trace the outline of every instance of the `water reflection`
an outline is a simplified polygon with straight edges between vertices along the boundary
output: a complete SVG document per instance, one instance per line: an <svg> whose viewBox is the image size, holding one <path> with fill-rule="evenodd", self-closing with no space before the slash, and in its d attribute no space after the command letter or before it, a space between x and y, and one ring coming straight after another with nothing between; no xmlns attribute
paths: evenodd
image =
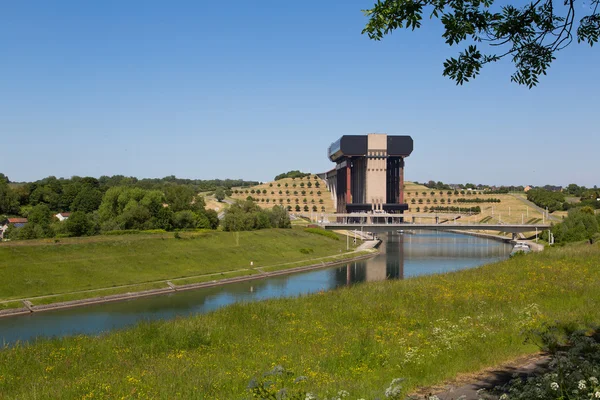
<svg viewBox="0 0 600 400"><path fill-rule="evenodd" d="M289 297L331 289L356 283L392 279L402 279L413 276L444 272L473 267L506 258L510 251L510 245L484 239L450 233L428 232L426 233L382 236L383 242L380 254L370 259L325 269L222 286L147 298L142 298L116 303L102 304L67 310L61 310L0 319L0 342L13 343L18 340L28 340L37 336L62 336L80 333L94 334L133 324L140 320L166 319L193 314L209 312L232 303L254 301L278 297Z"/></svg>

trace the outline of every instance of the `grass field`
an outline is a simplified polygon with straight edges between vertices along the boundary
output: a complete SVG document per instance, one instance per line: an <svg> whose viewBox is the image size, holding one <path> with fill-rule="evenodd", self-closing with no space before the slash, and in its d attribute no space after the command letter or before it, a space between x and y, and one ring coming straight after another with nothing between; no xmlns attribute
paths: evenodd
<svg viewBox="0 0 600 400"><path fill-rule="evenodd" d="M348 390L351 399L384 398L384 392L393 378L405 378L404 393L420 386L429 386L454 377L459 373L474 372L538 350L534 345L524 343L524 332L557 321L589 325L600 321L600 245L575 245L517 257L475 269L397 281L374 282L302 297L233 305L209 314L161 322L144 323L132 328L96 337L77 337L41 341L0 351L0 393L6 398L30 399L35 398L170 398L229 399L250 398L247 387L250 380L280 365L293 372L291 379L302 374L307 380L286 386L292 390L306 390L329 398L342 390Z"/></svg>
<svg viewBox="0 0 600 400"><path fill-rule="evenodd" d="M180 233L181 239L176 239L173 234L149 234L60 239L58 243L51 240L23 241L0 244L0 273L3 278L0 282L0 301L64 293L123 285L133 285L169 279L174 279L193 276L195 282L218 279L211 274L240 273L240 269L251 269L251 260L254 268L298 262L326 256L337 255L346 251L346 241L334 240L306 232L300 229L275 229L237 233L210 231ZM311 254L303 254L299 249L313 249ZM86 297L98 296L106 293L93 293ZM126 288L122 291L131 291L140 289ZM159 283L152 283L148 288L153 288Z"/></svg>

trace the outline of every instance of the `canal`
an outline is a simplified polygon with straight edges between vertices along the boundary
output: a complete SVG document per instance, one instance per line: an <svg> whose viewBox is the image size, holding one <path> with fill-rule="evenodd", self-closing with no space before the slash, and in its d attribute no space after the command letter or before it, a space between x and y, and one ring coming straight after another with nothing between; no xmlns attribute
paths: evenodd
<svg viewBox="0 0 600 400"><path fill-rule="evenodd" d="M272 298L296 296L321 291L332 290L341 286L387 279L402 279L421 275L441 273L474 267L508 258L512 245L492 240L453 233L424 231L414 234L396 234L382 235L381 253L369 259L335 266L328 268L215 287L113 303L100 304L70 309L44 312L0 319L0 343L13 344L17 341L27 341L39 336L51 337L79 334L95 334L132 325L141 320L169 319L179 316L209 312L232 303L255 301Z"/></svg>

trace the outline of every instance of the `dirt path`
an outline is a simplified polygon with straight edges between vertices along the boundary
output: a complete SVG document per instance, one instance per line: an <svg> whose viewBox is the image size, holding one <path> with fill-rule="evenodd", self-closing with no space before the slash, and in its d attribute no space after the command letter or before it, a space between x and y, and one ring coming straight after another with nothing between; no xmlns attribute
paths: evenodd
<svg viewBox="0 0 600 400"><path fill-rule="evenodd" d="M465 400L498 399L499 397L490 393L489 390L497 386L502 385L507 383L517 375L521 377L525 377L534 373L543 371L550 359L549 356L543 353L538 353L530 355L524 356L498 366L485 369L477 373L471 374L462 374L453 380L433 387L419 389L410 396L415 399L426 399L430 394L434 394L441 400L456 400L460 398Z"/></svg>

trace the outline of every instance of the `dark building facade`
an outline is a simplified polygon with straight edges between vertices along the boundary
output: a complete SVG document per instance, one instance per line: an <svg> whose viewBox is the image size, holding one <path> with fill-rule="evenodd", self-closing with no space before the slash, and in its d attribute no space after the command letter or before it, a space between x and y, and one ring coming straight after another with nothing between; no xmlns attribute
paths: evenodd
<svg viewBox="0 0 600 400"><path fill-rule="evenodd" d="M369 134L356 136L344 135L330 146L328 152L329 159L336 163L336 167L327 173L327 182L335 197L336 203L336 209L338 213L362 212L379 210L391 213L402 213L409 208L404 202L404 159L413 152L413 139L409 136L395 136L383 134Z"/></svg>

